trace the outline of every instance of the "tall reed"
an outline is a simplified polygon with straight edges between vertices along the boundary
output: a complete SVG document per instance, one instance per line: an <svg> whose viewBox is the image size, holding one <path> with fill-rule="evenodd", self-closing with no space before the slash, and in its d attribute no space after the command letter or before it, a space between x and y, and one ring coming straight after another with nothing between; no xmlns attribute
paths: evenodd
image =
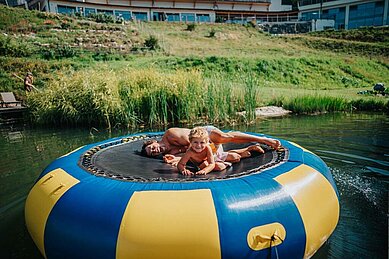
<svg viewBox="0 0 389 259"><path fill-rule="evenodd" d="M208 89L206 107L206 111L207 117L209 122L215 123L226 122L230 120L232 116L234 116L236 108L235 109L232 94L232 90L233 86L230 80L227 80L220 75L213 75L208 81Z"/></svg>
<svg viewBox="0 0 389 259"><path fill-rule="evenodd" d="M312 96L308 95L306 96L297 97L292 99L285 99L282 104L285 109L293 111L293 112L302 114L305 113L328 112L335 111L351 111L351 104L347 100L340 98L314 95Z"/></svg>
<svg viewBox="0 0 389 259"><path fill-rule="evenodd" d="M196 121L204 115L205 101L204 97L208 87L203 80L201 73L194 71L178 71L172 74L163 74L152 69L136 70L128 69L114 72L103 68L100 72L93 71L75 72L64 75L60 75L56 81L52 81L44 91L28 95L28 102L36 121L44 123L88 124L101 124L110 127L117 125L137 126L140 124L159 125L171 122L187 122Z"/></svg>
<svg viewBox="0 0 389 259"><path fill-rule="evenodd" d="M252 73L248 73L246 77L244 78L243 79L245 88L244 89L244 94L246 117L247 122L250 123L255 120L256 116L255 110L257 106L257 99L259 91L259 82L257 77Z"/></svg>

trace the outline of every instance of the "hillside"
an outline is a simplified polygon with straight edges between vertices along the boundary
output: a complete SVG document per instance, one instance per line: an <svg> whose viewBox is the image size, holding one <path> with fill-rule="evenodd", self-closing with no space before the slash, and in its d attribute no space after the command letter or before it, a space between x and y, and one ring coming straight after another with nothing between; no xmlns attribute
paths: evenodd
<svg viewBox="0 0 389 259"><path fill-rule="evenodd" d="M162 84L167 80L183 82L180 78L193 77L192 73L196 73L198 87L207 87L207 92L213 84L216 96L223 93L219 90L229 84L235 101L228 114L212 119L201 105L210 105L208 100L192 111L192 116L208 120L229 120L234 111L247 110L247 96L251 95L252 106L272 104L285 105L294 98L308 96L323 96L345 100L356 100L362 97L356 95L358 91L369 89L377 82L389 83L389 60L388 27L338 32L325 32L305 35L273 36L261 32L252 26L220 24L192 24L159 22L125 23L117 23L104 15L91 18L72 17L10 8L0 6L0 85L1 91L14 91L21 99L25 98L22 81L14 75L22 76L28 71L33 71L35 78L35 85L47 95L66 86L81 88L73 85L75 81L86 75L92 76L93 85L104 83L110 89L118 89L117 101L110 100L105 111L101 111L98 117L110 124L112 120L122 122L131 118L141 123L176 121L186 120L175 114L165 115L165 119L161 119L159 114L137 114L142 108L133 109L130 118L117 108L111 109L114 102L126 102L133 97L134 90L123 89L136 71L141 81L142 73L149 76L157 74L159 78L151 78L154 89L163 89ZM39 100L41 93L31 97L30 105L35 112L36 120L47 120L47 115L39 114L45 107ZM59 112L66 123L78 123L85 118L73 104L57 104L61 106L71 105L67 107L80 118L67 118L63 111L54 111L57 116ZM137 85L139 98L130 105L144 107L146 93L142 85ZM385 99L368 99L381 107L388 106ZM180 96L165 101L167 108L171 108ZM181 95L187 83L182 83L183 89L177 90ZM88 83L82 81L78 83L85 87ZM55 117L51 113L50 120Z"/></svg>

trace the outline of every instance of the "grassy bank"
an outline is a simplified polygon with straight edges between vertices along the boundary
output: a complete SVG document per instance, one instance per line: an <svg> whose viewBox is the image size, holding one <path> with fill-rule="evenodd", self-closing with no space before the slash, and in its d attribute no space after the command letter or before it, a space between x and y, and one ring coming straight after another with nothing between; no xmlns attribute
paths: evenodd
<svg viewBox="0 0 389 259"><path fill-rule="evenodd" d="M271 104L281 105L297 113L308 113L334 111L371 110L388 110L388 98L356 95L359 91L370 89L377 82L389 82L389 73L387 28L369 29L369 34L355 31L276 37L265 34L250 26L219 24L197 24L191 27L187 24L158 22L120 24L95 18L88 19L14 9L0 6L0 90L14 92L30 106L33 120L40 123L80 124L114 126L135 126L141 124L159 124L202 121L224 123L230 123L240 119L235 116L236 111L248 110L246 122L252 121L255 107ZM35 78L35 85L43 91L25 95L21 79L27 71L33 71Z"/></svg>

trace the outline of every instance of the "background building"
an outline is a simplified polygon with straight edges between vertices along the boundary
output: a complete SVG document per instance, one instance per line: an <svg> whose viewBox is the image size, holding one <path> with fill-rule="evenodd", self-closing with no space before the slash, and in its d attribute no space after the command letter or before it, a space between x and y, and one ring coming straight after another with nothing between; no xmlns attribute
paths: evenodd
<svg viewBox="0 0 389 259"><path fill-rule="evenodd" d="M389 0L299 0L297 6L292 5L293 0L0 0L1 3L11 6L18 6L56 13L71 14L77 14L85 16L101 13L123 18L125 20L157 21L204 22L246 23L253 22L259 24L273 33L294 33L331 28L340 29L351 29L363 26L378 26L389 25Z"/></svg>
<svg viewBox="0 0 389 259"><path fill-rule="evenodd" d="M389 0L301 0L299 3L299 19L302 20L331 19L335 21L335 29L351 29L363 26L376 26L389 25L388 21L389 7L388 9Z"/></svg>
<svg viewBox="0 0 389 259"><path fill-rule="evenodd" d="M137 20L160 21L208 22L245 23L253 20L268 21L282 21L294 19L297 20L297 10L293 10L289 0L28 0L28 5L30 9L37 9L57 13L62 13L66 14L77 13L87 16L92 14L104 13L109 15L120 16L126 20L136 19ZM14 1L25 2L25 0L0 0L6 5L6 1ZM12 3L8 5L14 6Z"/></svg>

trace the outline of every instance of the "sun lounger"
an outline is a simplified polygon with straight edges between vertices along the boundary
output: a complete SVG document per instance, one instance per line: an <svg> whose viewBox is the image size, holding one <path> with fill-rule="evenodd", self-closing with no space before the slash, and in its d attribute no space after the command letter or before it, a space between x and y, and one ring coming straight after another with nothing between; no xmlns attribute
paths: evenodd
<svg viewBox="0 0 389 259"><path fill-rule="evenodd" d="M5 108L8 107L20 107L22 106L22 102L16 100L14 95L13 92L2 92L1 94L0 92L1 98L1 107Z"/></svg>

